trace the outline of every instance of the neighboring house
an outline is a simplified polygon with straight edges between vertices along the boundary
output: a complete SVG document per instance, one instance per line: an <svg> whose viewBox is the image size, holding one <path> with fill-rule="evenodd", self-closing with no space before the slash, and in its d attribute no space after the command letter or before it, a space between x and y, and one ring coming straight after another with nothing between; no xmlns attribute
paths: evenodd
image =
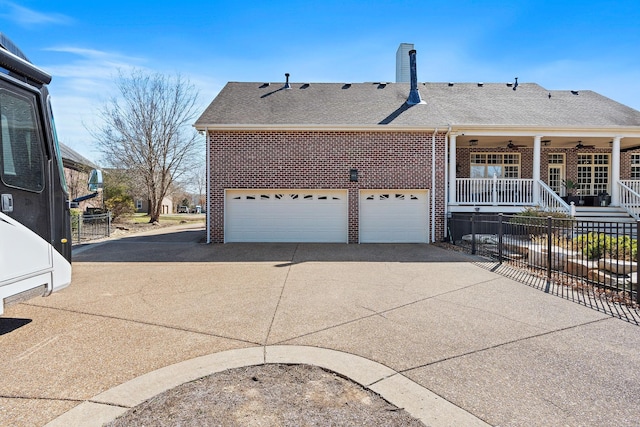
<svg viewBox="0 0 640 427"><path fill-rule="evenodd" d="M149 200L141 198L135 198L135 208L137 213L149 213ZM167 196L163 198L161 206L161 214L167 214L174 213L173 202L171 197Z"/></svg>
<svg viewBox="0 0 640 427"><path fill-rule="evenodd" d="M93 193L88 188L88 181L91 170L99 168L96 165L69 147L60 142L60 150L63 161L64 172L69 192L70 201ZM103 197L99 196L82 201L73 204L84 211L88 208L102 208Z"/></svg>
<svg viewBox="0 0 640 427"><path fill-rule="evenodd" d="M132 170L108 168L104 170L109 179L116 183L123 183L127 188L127 192L133 201L134 205L134 212L141 213L149 214L149 207L150 203L148 190L139 174L130 171ZM161 214L169 214L174 212L173 202L170 194L163 198L161 206Z"/></svg>
<svg viewBox="0 0 640 427"><path fill-rule="evenodd" d="M640 112L591 91L549 90L533 83L417 83L414 50L410 54L412 83L289 83L288 74L285 83L228 83L195 123L195 127L207 135L209 178L208 235L211 242L261 241L322 242L433 242L446 238L448 217L473 213L517 212L530 205L550 210L572 212L563 184L566 179L575 180L586 204L599 204L605 191L610 197L609 203L632 211L640 202Z"/></svg>

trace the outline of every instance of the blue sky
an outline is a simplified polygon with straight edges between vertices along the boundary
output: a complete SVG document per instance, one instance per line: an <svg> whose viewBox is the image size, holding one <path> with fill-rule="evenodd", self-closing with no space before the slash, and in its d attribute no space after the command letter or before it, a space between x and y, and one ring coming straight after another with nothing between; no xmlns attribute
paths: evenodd
<svg viewBox="0 0 640 427"><path fill-rule="evenodd" d="M395 80L395 52L400 42L415 43L419 81L444 82L507 82L518 76L520 82L535 82L548 89L593 90L640 111L640 4L637 0L617 1L513 0L509 1L397 0L251 1L247 2L178 0L42 1L0 1L0 29L19 46L34 63L54 75L50 86L60 140L91 160L101 161L87 128L96 124L95 112L113 93L112 81L118 70L133 67L169 74L180 73L199 89L201 108L205 108L227 81L281 82L288 71L293 82L355 82Z"/></svg>

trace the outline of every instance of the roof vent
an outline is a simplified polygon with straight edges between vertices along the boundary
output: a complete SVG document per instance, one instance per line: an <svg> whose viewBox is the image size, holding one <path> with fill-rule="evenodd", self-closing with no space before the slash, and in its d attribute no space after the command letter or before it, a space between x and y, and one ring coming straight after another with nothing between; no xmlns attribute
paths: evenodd
<svg viewBox="0 0 640 427"><path fill-rule="evenodd" d="M309 83L305 83L299 88L301 89L305 89L309 88L310 84Z"/></svg>
<svg viewBox="0 0 640 427"><path fill-rule="evenodd" d="M579 93L578 91L572 90L571 89L571 93L574 95L578 95Z"/></svg>
<svg viewBox="0 0 640 427"><path fill-rule="evenodd" d="M425 102L421 100L421 97L418 89L417 80L416 52L417 50L413 49L408 52L410 59L410 92L408 98L406 102L409 105L424 104Z"/></svg>
<svg viewBox="0 0 640 427"><path fill-rule="evenodd" d="M269 87L270 85L270 83L268 82L263 83L260 87L261 88Z"/></svg>
<svg viewBox="0 0 640 427"><path fill-rule="evenodd" d="M454 86L454 83L453 82L449 82L448 85L450 87Z"/></svg>
<svg viewBox="0 0 640 427"><path fill-rule="evenodd" d="M484 83L482 82L478 82L477 85L479 87L483 87Z"/></svg>
<svg viewBox="0 0 640 427"><path fill-rule="evenodd" d="M350 83L345 83L342 87L342 89L347 89L351 87L353 85Z"/></svg>
<svg viewBox="0 0 640 427"><path fill-rule="evenodd" d="M514 84L509 82L507 83L506 84L507 87L512 87L513 85Z"/></svg>
<svg viewBox="0 0 640 427"><path fill-rule="evenodd" d="M283 87L285 89L290 89L291 87L289 83L289 79L290 75L289 73L285 73L286 81Z"/></svg>

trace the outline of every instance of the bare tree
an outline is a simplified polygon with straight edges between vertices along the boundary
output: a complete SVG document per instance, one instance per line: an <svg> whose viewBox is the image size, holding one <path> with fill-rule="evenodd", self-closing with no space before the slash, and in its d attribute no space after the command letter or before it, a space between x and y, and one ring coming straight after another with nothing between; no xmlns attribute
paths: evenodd
<svg viewBox="0 0 640 427"><path fill-rule="evenodd" d="M195 187L197 200L197 204L201 206L205 206L205 202L207 189L207 183L206 166L201 166L194 169L193 174L193 182Z"/></svg>
<svg viewBox="0 0 640 427"><path fill-rule="evenodd" d="M189 170L197 149L197 134L190 125L195 119L198 95L193 85L179 75L170 77L160 74L153 74L134 69L128 76L120 72L116 80L117 96L109 100L98 112L103 124L92 132L100 149L111 166L128 170L135 176L140 178L148 193L150 222L159 221L163 199L167 194L171 184Z"/></svg>

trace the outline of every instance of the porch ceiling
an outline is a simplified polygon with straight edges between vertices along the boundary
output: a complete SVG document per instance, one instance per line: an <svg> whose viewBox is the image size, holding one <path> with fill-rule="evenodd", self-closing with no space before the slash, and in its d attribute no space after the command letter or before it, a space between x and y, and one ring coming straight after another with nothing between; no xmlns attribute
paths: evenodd
<svg viewBox="0 0 640 427"><path fill-rule="evenodd" d="M517 148L533 148L534 142L534 138L530 136L487 136L459 135L456 140L457 146L461 148L465 147L486 148L508 148L510 141ZM575 149L580 140L584 147L581 149L600 148L611 148L612 137L582 137L578 136L566 137L558 137L556 136L548 137L542 136L543 146L547 148L570 149ZM640 138L621 138L621 150L640 149ZM471 140L478 140L472 146ZM543 141L549 141L547 144Z"/></svg>

